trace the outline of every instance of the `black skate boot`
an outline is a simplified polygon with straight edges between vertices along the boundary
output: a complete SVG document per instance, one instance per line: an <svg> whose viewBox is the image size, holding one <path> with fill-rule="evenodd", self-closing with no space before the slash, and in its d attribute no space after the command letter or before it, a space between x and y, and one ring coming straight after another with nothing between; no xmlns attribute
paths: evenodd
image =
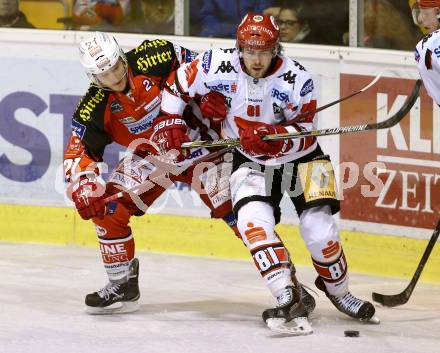
<svg viewBox="0 0 440 353"><path fill-rule="evenodd" d="M363 300L355 297L348 291L344 296L340 297L335 296L328 293L325 285L321 277L317 277L315 284L317 288L324 292L329 299L338 310L343 313L351 317L362 321L374 323L380 323L379 319L374 316L375 312L375 308L372 303Z"/></svg>
<svg viewBox="0 0 440 353"><path fill-rule="evenodd" d="M139 263L137 258L135 258L131 261L130 268L130 272L128 281L121 283L110 282L103 288L96 292L87 295L85 299L86 308L86 312L90 314L104 314L127 313L136 311L138 308L138 300L140 296L138 283L139 269Z"/></svg>
<svg viewBox="0 0 440 353"><path fill-rule="evenodd" d="M302 290L292 286L287 286L277 298L278 304L277 308L266 309L262 314L262 318L271 330L280 333L292 335L304 335L311 334L313 330L307 318L308 314L307 309L300 298L300 291Z"/></svg>
<svg viewBox="0 0 440 353"><path fill-rule="evenodd" d="M316 304L314 297L307 291L307 289L312 290L301 283L298 280L296 276L296 269L293 263L290 264L291 275L291 279L293 284L295 288L299 288L300 292L300 298L306 309L308 316L314 311ZM313 293L317 294L316 292ZM289 256L290 258L290 253Z"/></svg>
<svg viewBox="0 0 440 353"><path fill-rule="evenodd" d="M303 304L307 312L308 316L313 312L316 306L316 303L314 298L307 290L307 289L311 289L307 287L300 283L299 282L300 293L300 297Z"/></svg>

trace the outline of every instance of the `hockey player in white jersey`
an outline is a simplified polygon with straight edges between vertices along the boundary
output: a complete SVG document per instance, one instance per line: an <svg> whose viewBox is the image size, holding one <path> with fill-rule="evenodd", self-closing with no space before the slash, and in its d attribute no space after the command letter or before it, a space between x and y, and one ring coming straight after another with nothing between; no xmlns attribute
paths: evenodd
<svg viewBox="0 0 440 353"><path fill-rule="evenodd" d="M430 33L420 40L416 47L415 54L415 58L419 72L425 87L428 93L438 106L440 103L440 28L440 0L419 0L418 3L419 10L413 16L415 20L426 28Z"/></svg>
<svg viewBox="0 0 440 353"><path fill-rule="evenodd" d="M417 0L415 4L411 7L413 20L416 25L420 27L421 31L424 33L431 33L438 29L439 29L440 7L440 0Z"/></svg>
<svg viewBox="0 0 440 353"><path fill-rule="evenodd" d="M214 49L200 54L193 62L178 69L170 79L162 100L162 113L174 117L180 116L189 97L197 97L213 91L219 92L217 105L212 104L209 115L214 116L213 121L221 121L223 137L240 139L241 146L234 151L230 188L239 231L270 291L279 304L276 308L264 311L263 318L266 322L272 319L283 318L287 321L306 315L300 299L298 287L291 281L289 268L279 266L287 257L274 228L280 217L280 203L283 193L287 191L299 216L301 234L311 254L314 266L318 273L316 284L340 311L356 319L367 321L373 317L375 309L371 303L354 297L348 289L348 270L337 227L332 215L339 211L340 205L336 195L334 174L329 156L324 154L314 137L268 141L263 141L261 137L271 134L317 129L317 117L314 113L295 119L298 114L315 110L316 104L313 80L301 64L284 56L280 52L278 27L273 17L249 13L238 27L236 49Z"/></svg>

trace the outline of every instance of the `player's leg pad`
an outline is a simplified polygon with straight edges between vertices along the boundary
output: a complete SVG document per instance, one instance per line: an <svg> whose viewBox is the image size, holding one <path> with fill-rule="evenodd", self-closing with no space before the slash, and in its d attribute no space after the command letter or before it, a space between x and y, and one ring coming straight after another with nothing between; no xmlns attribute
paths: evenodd
<svg viewBox="0 0 440 353"><path fill-rule="evenodd" d="M109 282L105 287L93 293L87 295L85 299L86 311L89 314L96 314L100 315L105 314L113 314L135 312L139 307L138 300L140 297L140 293L138 284L139 270L139 263L137 258L134 258L130 264L130 274L128 279L126 282L120 283Z"/></svg>
<svg viewBox="0 0 440 353"><path fill-rule="evenodd" d="M288 285L280 294L277 298L278 306L275 308L266 309L262 314L263 320L271 330L277 333L296 336L303 335L307 335L313 333L313 330L307 318L308 314L307 310L300 298L300 289Z"/></svg>
<svg viewBox="0 0 440 353"><path fill-rule="evenodd" d="M341 312L351 317L360 320L358 321L368 322L376 324L381 323L378 317L374 316L375 312L375 308L373 304L368 301L365 301L354 296L349 292L341 296L337 296L329 294L327 290L324 282L321 277L317 277L315 284L319 289L323 291L335 307Z"/></svg>

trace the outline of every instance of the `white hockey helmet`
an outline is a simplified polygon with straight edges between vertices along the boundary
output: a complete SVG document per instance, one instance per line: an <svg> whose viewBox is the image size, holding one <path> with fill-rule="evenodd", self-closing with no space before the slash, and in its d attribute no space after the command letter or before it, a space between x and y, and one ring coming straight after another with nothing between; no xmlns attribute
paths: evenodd
<svg viewBox="0 0 440 353"><path fill-rule="evenodd" d="M102 32L95 32L93 35L80 42L79 47L80 57L80 61L84 68L88 76L94 84L100 86L100 84L96 77L96 75L103 73L112 68L117 62L121 58L126 66L126 58L124 53L114 37Z"/></svg>

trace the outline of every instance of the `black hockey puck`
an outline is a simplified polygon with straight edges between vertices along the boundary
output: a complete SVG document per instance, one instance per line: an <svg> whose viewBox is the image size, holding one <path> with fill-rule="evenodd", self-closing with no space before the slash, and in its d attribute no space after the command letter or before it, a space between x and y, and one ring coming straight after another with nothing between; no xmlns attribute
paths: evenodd
<svg viewBox="0 0 440 353"><path fill-rule="evenodd" d="M347 337L359 337L359 331L355 330L346 330L345 332L344 330L344 335Z"/></svg>

